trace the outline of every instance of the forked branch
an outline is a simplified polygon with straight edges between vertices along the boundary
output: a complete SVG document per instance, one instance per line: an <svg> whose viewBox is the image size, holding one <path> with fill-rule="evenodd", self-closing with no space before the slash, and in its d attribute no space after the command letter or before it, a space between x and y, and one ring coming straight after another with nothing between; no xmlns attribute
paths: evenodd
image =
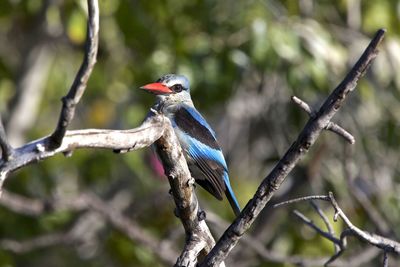
<svg viewBox="0 0 400 267"><path fill-rule="evenodd" d="M56 129L48 140L46 147L51 150L57 148L62 145L62 140L66 134L67 128L74 116L75 108L84 92L96 61L98 46L99 20L99 8L97 0L88 0L88 14L87 35L84 59L69 91L67 95L62 98L62 108Z"/></svg>
<svg viewBox="0 0 400 267"><path fill-rule="evenodd" d="M296 165L299 160L304 156L315 142L323 130L327 128L330 123L332 118L340 108L347 96L356 86L358 81L366 71L374 58L377 56L378 50L377 48L383 39L386 30L381 29L376 34L360 58L344 79L334 90L328 97L315 115L310 118L298 137L275 167L261 183L254 196L248 203L236 219L225 232L212 250L207 256L200 266L216 266L227 257L230 252L243 235L250 227L261 211L270 200L290 172Z"/></svg>

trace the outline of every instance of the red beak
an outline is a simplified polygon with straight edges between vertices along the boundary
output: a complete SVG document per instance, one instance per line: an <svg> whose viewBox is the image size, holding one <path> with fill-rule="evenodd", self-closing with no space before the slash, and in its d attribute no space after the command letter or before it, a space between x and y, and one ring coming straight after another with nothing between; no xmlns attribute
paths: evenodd
<svg viewBox="0 0 400 267"><path fill-rule="evenodd" d="M145 90L158 95L159 94L168 94L173 92L171 89L161 83L155 82L157 83L152 83L145 85L139 88Z"/></svg>

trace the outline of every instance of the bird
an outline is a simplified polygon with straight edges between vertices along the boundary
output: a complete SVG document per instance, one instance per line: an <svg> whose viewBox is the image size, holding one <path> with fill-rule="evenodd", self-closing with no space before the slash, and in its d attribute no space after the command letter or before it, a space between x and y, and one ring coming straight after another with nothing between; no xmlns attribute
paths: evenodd
<svg viewBox="0 0 400 267"><path fill-rule="evenodd" d="M159 111L169 119L181 146L191 174L195 181L217 199L222 201L224 193L237 217L240 213L240 207L231 186L226 162L224 156L216 138L215 132L195 107L191 98L189 81L185 76L176 74L167 74L158 79L156 82L147 84L139 88L156 95Z"/></svg>

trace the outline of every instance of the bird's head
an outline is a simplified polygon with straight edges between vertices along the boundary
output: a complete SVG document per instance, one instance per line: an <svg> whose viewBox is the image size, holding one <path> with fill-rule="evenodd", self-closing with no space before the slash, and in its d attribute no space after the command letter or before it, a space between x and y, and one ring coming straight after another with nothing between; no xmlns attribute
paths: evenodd
<svg viewBox="0 0 400 267"><path fill-rule="evenodd" d="M162 100L167 100L183 101L190 98L190 85L188 80L185 76L181 75L173 74L167 74L158 79L155 83L152 83L145 85L139 88L154 94L158 96Z"/></svg>

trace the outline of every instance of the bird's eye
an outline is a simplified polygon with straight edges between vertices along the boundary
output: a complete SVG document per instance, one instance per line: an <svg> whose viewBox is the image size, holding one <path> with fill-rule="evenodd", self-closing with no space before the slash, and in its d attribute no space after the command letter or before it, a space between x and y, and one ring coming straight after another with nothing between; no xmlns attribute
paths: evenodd
<svg viewBox="0 0 400 267"><path fill-rule="evenodd" d="M184 89L182 85L180 84L176 84L172 86L171 89L175 92L179 93L180 92Z"/></svg>

